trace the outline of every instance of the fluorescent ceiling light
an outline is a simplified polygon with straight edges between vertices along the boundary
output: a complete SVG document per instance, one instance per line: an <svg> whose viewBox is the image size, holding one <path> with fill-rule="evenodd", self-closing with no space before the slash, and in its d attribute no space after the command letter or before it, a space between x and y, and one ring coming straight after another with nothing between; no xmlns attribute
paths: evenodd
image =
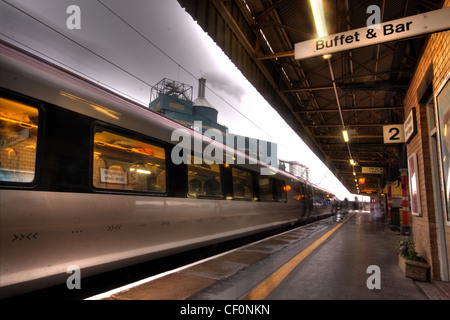
<svg viewBox="0 0 450 320"><path fill-rule="evenodd" d="M344 139L345 142L349 142L349 140L348 131L346 130L344 130L342 131Z"/></svg>
<svg viewBox="0 0 450 320"><path fill-rule="evenodd" d="M322 0L310 0L310 3L314 18L314 20L317 32L318 38L320 38L328 36L327 25L326 27L325 15L324 13ZM326 60L330 59L332 56L331 54L327 54L322 57Z"/></svg>
<svg viewBox="0 0 450 320"><path fill-rule="evenodd" d="M324 12L323 7L322 0L310 0L310 4L312 9L313 14L317 32L319 38L324 37L328 35Z"/></svg>

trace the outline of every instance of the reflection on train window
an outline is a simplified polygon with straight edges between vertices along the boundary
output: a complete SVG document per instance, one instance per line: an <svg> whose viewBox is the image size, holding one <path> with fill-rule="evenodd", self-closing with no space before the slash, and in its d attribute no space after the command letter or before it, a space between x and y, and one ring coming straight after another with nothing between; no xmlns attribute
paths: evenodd
<svg viewBox="0 0 450 320"><path fill-rule="evenodd" d="M287 192L287 187L284 181L276 179L276 189L278 201L283 202L287 201L287 195L286 190Z"/></svg>
<svg viewBox="0 0 450 320"><path fill-rule="evenodd" d="M106 189L138 191L143 192L166 192L166 176L165 149L148 143L104 130L103 128L97 127L95 131L94 140L93 183L95 187Z"/></svg>
<svg viewBox="0 0 450 320"><path fill-rule="evenodd" d="M0 98L0 103L1 107L0 112L0 181L5 182L31 183L35 177L37 138L39 111L36 108L4 98Z"/></svg>
<svg viewBox="0 0 450 320"><path fill-rule="evenodd" d="M188 197L222 197L222 192L220 176L220 168L218 164L214 163L210 165L203 162L200 164L195 164L201 161L196 157L192 157L192 164L188 164Z"/></svg>
<svg viewBox="0 0 450 320"><path fill-rule="evenodd" d="M273 179L265 176L260 176L259 182L260 190L260 200L265 201L272 201L274 200L273 195Z"/></svg>
<svg viewBox="0 0 450 320"><path fill-rule="evenodd" d="M326 192L319 190L314 190L313 202L313 206L316 208L323 208L327 207L332 204L331 203L329 196Z"/></svg>
<svg viewBox="0 0 450 320"><path fill-rule="evenodd" d="M253 200L253 186L252 175L250 172L232 167L233 190L233 199L240 199Z"/></svg>

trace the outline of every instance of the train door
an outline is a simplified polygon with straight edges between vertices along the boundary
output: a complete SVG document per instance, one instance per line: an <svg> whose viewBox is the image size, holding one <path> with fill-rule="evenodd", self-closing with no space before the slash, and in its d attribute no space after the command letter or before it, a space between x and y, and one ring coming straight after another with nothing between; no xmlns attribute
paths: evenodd
<svg viewBox="0 0 450 320"><path fill-rule="evenodd" d="M305 209L304 192L304 184L300 182L294 181L293 182L294 186L293 188L294 194L294 198L296 202L296 210L298 214L299 219L303 217L305 213Z"/></svg>
<svg viewBox="0 0 450 320"><path fill-rule="evenodd" d="M314 195L313 193L313 189L310 185L306 184L305 185L305 202L306 208L305 217L310 217L312 213L313 207L313 199Z"/></svg>

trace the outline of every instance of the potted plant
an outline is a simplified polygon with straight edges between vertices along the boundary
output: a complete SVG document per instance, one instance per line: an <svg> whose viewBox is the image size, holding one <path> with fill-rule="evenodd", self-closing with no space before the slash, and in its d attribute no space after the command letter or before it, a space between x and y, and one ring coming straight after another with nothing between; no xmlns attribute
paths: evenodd
<svg viewBox="0 0 450 320"><path fill-rule="evenodd" d="M429 268L429 264L419 255L415 249L415 245L413 240L408 237L406 237L399 241L397 247L397 253L399 257L399 265L406 277L416 280L424 281L428 281Z"/></svg>

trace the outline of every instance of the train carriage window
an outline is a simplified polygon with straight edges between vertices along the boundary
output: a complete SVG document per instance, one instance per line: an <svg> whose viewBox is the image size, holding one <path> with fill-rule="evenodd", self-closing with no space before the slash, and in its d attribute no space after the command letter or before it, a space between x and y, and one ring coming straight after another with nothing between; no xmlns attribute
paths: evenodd
<svg viewBox="0 0 450 320"><path fill-rule="evenodd" d="M203 162L199 164L200 161L199 158L193 156L191 163L193 164L188 164L188 197L196 198L209 197L216 198L220 198L223 196L220 176L220 168L218 164L214 163L210 165Z"/></svg>
<svg viewBox="0 0 450 320"><path fill-rule="evenodd" d="M100 127L97 127L94 134L93 171L93 185L98 188L116 190L125 190L143 192L158 192L162 193L166 192L166 172L165 149L146 142L119 134L111 132Z"/></svg>
<svg viewBox="0 0 450 320"><path fill-rule="evenodd" d="M35 178L37 140L39 112L37 108L11 100L4 98L0 98L0 182L27 183L33 182Z"/></svg>
<svg viewBox="0 0 450 320"><path fill-rule="evenodd" d="M260 200L265 201L272 201L274 200L273 187L273 179L266 176L260 176L259 180L260 196Z"/></svg>
<svg viewBox="0 0 450 320"><path fill-rule="evenodd" d="M276 189L277 197L279 202L286 202L287 200L287 194L286 192L287 188L285 182L281 180L276 179Z"/></svg>
<svg viewBox="0 0 450 320"><path fill-rule="evenodd" d="M320 190L313 190L313 204L314 208L322 208L323 206L323 192Z"/></svg>
<svg viewBox="0 0 450 320"><path fill-rule="evenodd" d="M253 190L253 180L251 172L250 172L233 167L232 169L233 191L233 199L253 200L254 195Z"/></svg>

